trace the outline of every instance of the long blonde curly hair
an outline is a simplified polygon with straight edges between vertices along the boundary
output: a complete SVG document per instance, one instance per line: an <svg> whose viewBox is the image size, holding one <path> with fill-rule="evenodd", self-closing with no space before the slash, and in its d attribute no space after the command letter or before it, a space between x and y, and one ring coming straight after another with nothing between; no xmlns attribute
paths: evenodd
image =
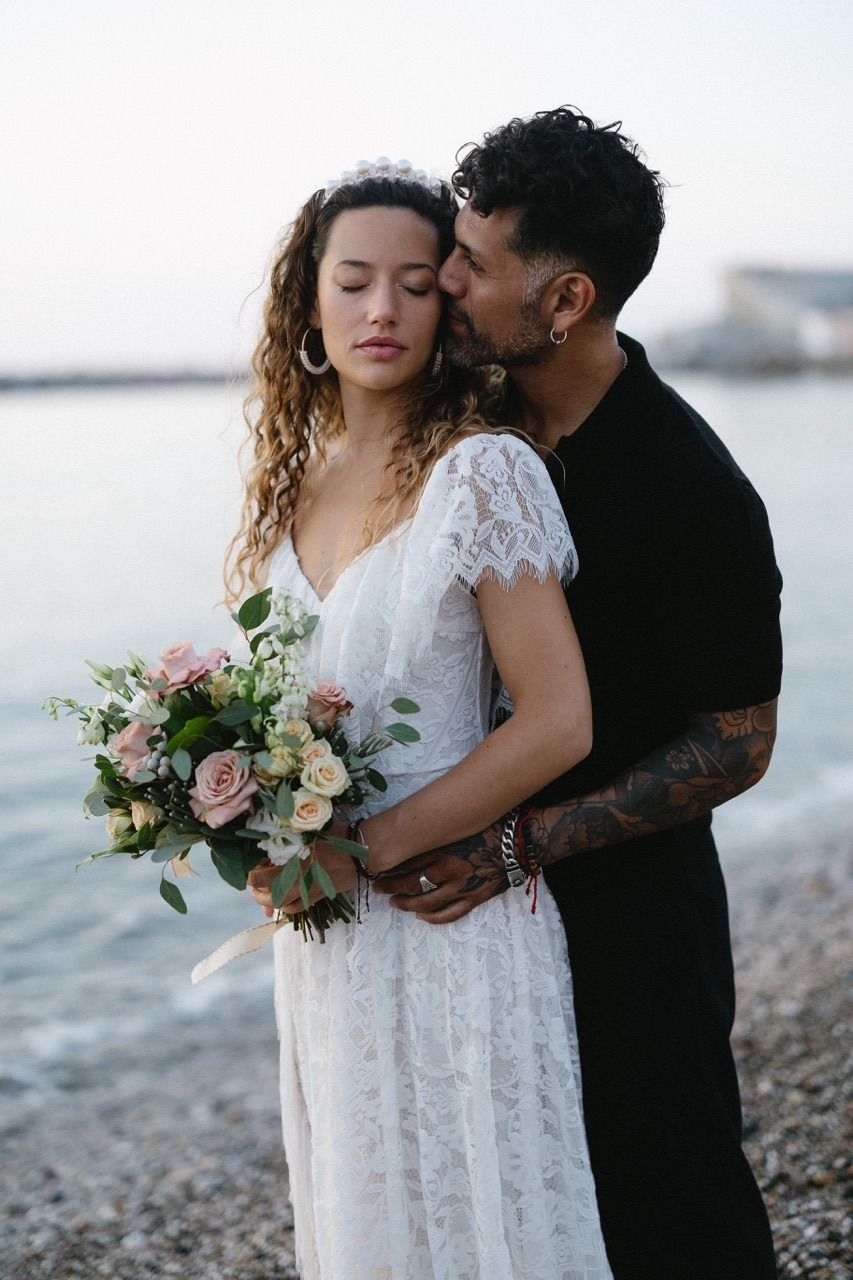
<svg viewBox="0 0 853 1280"><path fill-rule="evenodd" d="M233 602L249 587L258 588L270 556L291 528L311 457L323 463L328 445L345 430L337 375L333 368L319 377L306 372L297 354L316 298L317 274L335 218L348 209L378 206L411 209L436 225L442 260L452 250L456 200L444 183L438 193L416 183L371 179L339 188L325 201L321 190L307 201L284 236L272 265L260 339L253 356L254 385L244 404L252 460L245 473L245 494L240 525L227 553L225 575L228 599ZM388 534L415 506L435 462L459 438L477 431L492 430L500 410L501 384L497 371L462 371L444 361L437 376L428 371L390 436L385 492L367 513L360 552ZM443 323L436 340L441 342Z"/></svg>

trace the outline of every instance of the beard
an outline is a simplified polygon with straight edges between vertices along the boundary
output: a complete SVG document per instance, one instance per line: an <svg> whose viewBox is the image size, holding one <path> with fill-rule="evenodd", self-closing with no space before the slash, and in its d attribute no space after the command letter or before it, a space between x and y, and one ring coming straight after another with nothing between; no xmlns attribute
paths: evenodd
<svg viewBox="0 0 853 1280"><path fill-rule="evenodd" d="M450 309L451 317L465 326L463 332L448 331L445 342L448 359L457 367L466 368L496 364L508 369L536 365L548 358L552 345L548 336L543 334L538 302L526 302L521 304L518 316L518 326L513 334L501 340L476 330L469 317L463 313Z"/></svg>

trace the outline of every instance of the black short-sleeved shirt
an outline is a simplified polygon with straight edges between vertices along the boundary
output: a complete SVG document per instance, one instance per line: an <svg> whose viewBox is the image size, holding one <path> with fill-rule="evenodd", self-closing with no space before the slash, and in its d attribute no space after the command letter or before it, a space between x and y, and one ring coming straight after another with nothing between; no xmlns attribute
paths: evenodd
<svg viewBox="0 0 853 1280"><path fill-rule="evenodd" d="M540 793L539 803L553 803L603 785L688 727L691 712L732 710L770 700L778 695L781 679L780 580L764 505L723 444L697 413L655 375L640 344L620 334L629 362L597 407L573 434L562 438L548 464L577 546L580 569L566 594L583 649L592 693L594 744L589 758Z"/></svg>

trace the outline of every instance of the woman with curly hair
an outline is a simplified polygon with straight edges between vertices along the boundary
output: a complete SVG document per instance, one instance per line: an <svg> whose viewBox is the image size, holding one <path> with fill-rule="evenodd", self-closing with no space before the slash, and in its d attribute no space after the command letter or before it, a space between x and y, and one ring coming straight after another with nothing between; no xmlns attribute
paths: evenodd
<svg viewBox="0 0 853 1280"><path fill-rule="evenodd" d="M544 466L528 442L486 424L484 385L442 358L443 306L436 275L453 245L454 197L445 185L382 159L315 193L299 213L274 264L249 413L254 449L242 522L231 559L234 589L266 581L299 597L320 620L308 643L315 675L346 686L356 741L394 698L404 694L420 704L418 744L388 749L382 766L400 840L393 864L476 831L506 814L510 852L517 805L589 752L590 714L584 666L560 584L576 570L571 536ZM604 1280L609 1277L584 1134L566 940L549 892L500 894L465 919L438 929L374 896L359 922L334 924L322 945L281 929L275 939L276 1007L281 1043L281 1097L299 1265L306 1280ZM339 892L356 888L356 861L326 844L318 854ZM515 711L490 733L498 674ZM276 866L252 873L253 895L268 909ZM379 800L354 815L353 837ZM369 861L373 876L393 863ZM425 900L436 887L422 878Z"/></svg>

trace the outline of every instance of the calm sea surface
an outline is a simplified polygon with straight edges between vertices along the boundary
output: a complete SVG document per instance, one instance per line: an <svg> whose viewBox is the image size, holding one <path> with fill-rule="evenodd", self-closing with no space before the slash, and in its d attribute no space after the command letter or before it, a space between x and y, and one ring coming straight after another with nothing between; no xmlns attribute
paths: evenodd
<svg viewBox="0 0 853 1280"><path fill-rule="evenodd" d="M200 650L230 641L233 629L220 599L222 550L236 522L240 492L236 456L243 434L237 390L191 388L117 392L53 392L0 397L0 517L4 609L0 632L0 680L2 687L0 870L0 1057L6 1076L38 1079L39 1065L107 1033L154 1034L176 1015L200 1014L224 999L269 1000L269 956L247 957L195 990L189 983L189 968L224 938L259 919L253 903L221 882L208 863L189 889L190 915L180 918L158 898L156 869L147 863L112 860L75 871L75 863L101 843L101 821L84 822L79 805L90 775L71 720L54 723L38 708L48 694L94 697L82 659L120 663L128 645L153 657L168 642L192 638ZM682 375L672 381L713 425L761 492L769 509L785 583L786 673L774 767L759 788L720 810L714 821L724 862L772 878L778 844L847 826L853 794L853 573L853 381L815 377L734 382Z"/></svg>

